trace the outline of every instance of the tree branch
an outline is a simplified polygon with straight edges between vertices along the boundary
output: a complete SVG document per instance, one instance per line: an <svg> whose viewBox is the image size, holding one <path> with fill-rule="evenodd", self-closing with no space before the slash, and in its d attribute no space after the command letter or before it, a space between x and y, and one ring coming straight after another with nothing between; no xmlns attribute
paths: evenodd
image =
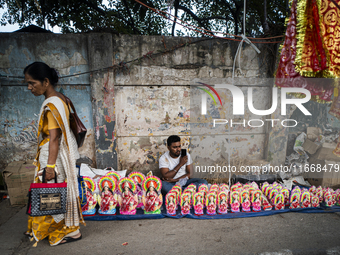
<svg viewBox="0 0 340 255"><path fill-rule="evenodd" d="M178 8L179 9L180 9L189 14L192 18L198 22L200 26L208 30L209 28L205 25L202 23L203 19L201 18L197 17L191 10L184 6L179 5ZM204 20L208 20L210 19L206 18ZM212 34L214 33L210 32L208 33Z"/></svg>
<svg viewBox="0 0 340 255"><path fill-rule="evenodd" d="M83 1L87 6L91 8L104 15L114 16L119 19L123 21L132 28L132 29L137 31L137 33L142 34L134 25L120 15L114 12L107 12L100 8L96 5L88 1Z"/></svg>
<svg viewBox="0 0 340 255"><path fill-rule="evenodd" d="M178 15L178 10L179 0L175 0L175 5L174 3L175 10L174 19L172 29L172 36L174 36L174 33L177 19Z"/></svg>
<svg viewBox="0 0 340 255"><path fill-rule="evenodd" d="M123 0L124 5L127 10L131 23L133 27L132 28L135 33L138 33L138 31L135 26L134 21L131 15L130 8L129 8L127 3L126 0Z"/></svg>

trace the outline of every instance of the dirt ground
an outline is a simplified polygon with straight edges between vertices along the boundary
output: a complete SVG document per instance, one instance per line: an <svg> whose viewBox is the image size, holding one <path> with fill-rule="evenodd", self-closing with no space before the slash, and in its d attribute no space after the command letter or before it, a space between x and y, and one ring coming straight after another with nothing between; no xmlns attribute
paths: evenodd
<svg viewBox="0 0 340 255"><path fill-rule="evenodd" d="M54 247L50 247L47 240L40 241L37 247L32 247L34 242L30 242L28 238L23 235L27 225L27 216L24 208L10 207L8 201L0 202L0 255L12 254L49 255L56 254L60 255L77 254L203 254L317 254L327 254L331 255L340 254L340 213L286 213L269 216L215 220L198 220L185 218L179 219L168 218L152 220L104 221L87 221L85 227L80 227L83 238L79 241ZM128 242L125 246L121 244Z"/></svg>

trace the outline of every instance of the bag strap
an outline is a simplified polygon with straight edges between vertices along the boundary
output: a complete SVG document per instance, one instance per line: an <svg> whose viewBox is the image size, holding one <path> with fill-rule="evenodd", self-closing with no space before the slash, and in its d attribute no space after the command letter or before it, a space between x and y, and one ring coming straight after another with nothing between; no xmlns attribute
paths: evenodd
<svg viewBox="0 0 340 255"><path fill-rule="evenodd" d="M45 180L46 176L45 177L46 173L46 168L43 169L42 178L42 183L45 183L46 179ZM55 179L54 177L55 183L57 183L57 175L55 171Z"/></svg>
<svg viewBox="0 0 340 255"><path fill-rule="evenodd" d="M66 99L66 103L69 109L69 110L71 114L70 107L71 105L71 108L74 114L75 113L76 115L76 111L74 106L72 102L68 97L64 95L65 99Z"/></svg>

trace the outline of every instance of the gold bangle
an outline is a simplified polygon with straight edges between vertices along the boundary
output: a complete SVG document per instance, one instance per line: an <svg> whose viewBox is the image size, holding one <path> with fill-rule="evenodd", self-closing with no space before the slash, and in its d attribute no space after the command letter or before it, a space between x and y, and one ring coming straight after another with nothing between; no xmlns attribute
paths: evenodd
<svg viewBox="0 0 340 255"><path fill-rule="evenodd" d="M55 168L56 164L52 165L47 164L46 167L53 168Z"/></svg>

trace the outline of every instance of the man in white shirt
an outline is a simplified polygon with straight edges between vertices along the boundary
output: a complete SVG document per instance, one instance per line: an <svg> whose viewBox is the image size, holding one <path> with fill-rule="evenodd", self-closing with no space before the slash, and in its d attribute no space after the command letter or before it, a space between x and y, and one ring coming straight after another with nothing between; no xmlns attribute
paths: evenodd
<svg viewBox="0 0 340 255"><path fill-rule="evenodd" d="M160 157L159 161L159 165L160 171L162 175L162 192L165 196L175 184L179 181L184 182L182 188L186 187L190 184L195 184L197 188L201 183L208 184L206 180L197 178L190 178L190 173L192 166L192 161L191 157L189 153L185 156L181 158L181 146L180 137L176 135L168 136L167 142L167 146L169 150Z"/></svg>

